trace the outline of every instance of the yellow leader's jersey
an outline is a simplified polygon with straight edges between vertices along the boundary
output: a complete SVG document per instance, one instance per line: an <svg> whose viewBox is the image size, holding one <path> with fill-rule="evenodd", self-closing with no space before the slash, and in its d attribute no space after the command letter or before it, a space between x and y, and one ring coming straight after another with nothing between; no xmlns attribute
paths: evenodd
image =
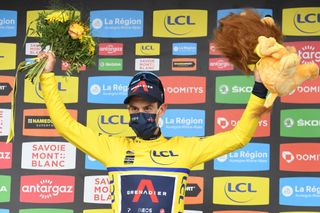
<svg viewBox="0 0 320 213"><path fill-rule="evenodd" d="M197 165L233 151L246 145L252 137L258 125L259 118L256 114L263 106L264 100L252 94L240 121L235 128L229 131L211 136L203 137L174 137L168 140L162 136L154 140L144 140L137 138L120 137L97 133L73 119L70 115L61 99L57 89L57 84L53 73L44 73L41 77L41 86L44 98L46 104L53 123L58 132L68 141L85 153L96 159L106 166L110 180L113 211L119 213L138 213L142 212L149 213L179 213L184 211L184 200L186 189L187 178L191 168Z"/></svg>

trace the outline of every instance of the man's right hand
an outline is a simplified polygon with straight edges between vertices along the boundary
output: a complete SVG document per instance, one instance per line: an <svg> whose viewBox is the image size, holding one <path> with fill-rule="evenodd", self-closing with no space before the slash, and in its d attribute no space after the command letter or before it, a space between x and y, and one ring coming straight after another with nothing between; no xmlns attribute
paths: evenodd
<svg viewBox="0 0 320 213"><path fill-rule="evenodd" d="M53 52L47 52L41 51L40 53L39 51L38 58L42 59L43 58L47 58L47 62L45 67L43 73L53 72L54 70L55 65L56 61L56 58Z"/></svg>

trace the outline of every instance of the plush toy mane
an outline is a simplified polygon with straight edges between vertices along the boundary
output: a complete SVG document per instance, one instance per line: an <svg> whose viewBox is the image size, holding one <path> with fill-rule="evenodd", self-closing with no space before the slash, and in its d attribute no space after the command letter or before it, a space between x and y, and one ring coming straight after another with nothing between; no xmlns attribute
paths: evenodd
<svg viewBox="0 0 320 213"><path fill-rule="evenodd" d="M270 37L274 37L278 43L283 44L283 39L280 27L274 24L272 25L263 23L260 16L257 13L250 9L246 9L245 12L240 15L238 14L231 14L223 18L219 22L219 26L214 32L214 42L218 50L222 52L229 60L233 64L241 70L247 74L249 74L250 70L247 65L250 64L254 64L260 59L254 52L255 47L258 43L258 37L261 36Z"/></svg>

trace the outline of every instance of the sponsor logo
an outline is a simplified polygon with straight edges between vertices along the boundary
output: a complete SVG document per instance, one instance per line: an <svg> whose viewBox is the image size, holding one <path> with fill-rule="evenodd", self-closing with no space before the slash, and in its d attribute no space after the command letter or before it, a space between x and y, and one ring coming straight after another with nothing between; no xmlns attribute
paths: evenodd
<svg viewBox="0 0 320 213"><path fill-rule="evenodd" d="M244 11L244 8L241 8L237 9L226 9L218 10L217 13L217 24L218 26L218 21L231 13L234 13L239 14ZM254 11L258 13L261 17L270 16L272 17L273 15L273 13L272 9L265 9L255 8Z"/></svg>
<svg viewBox="0 0 320 213"><path fill-rule="evenodd" d="M160 67L160 59L156 58L137 58L139 59L135 59L135 70L138 71L159 71Z"/></svg>
<svg viewBox="0 0 320 213"><path fill-rule="evenodd" d="M173 164L178 160L179 154L172 150L151 150L150 153L150 157L153 162L160 165L169 165Z"/></svg>
<svg viewBox="0 0 320 213"><path fill-rule="evenodd" d="M99 65L98 70L101 71L122 71L123 69L123 59L121 58L99 58Z"/></svg>
<svg viewBox="0 0 320 213"><path fill-rule="evenodd" d="M20 191L20 202L33 203L70 203L74 201L74 194L75 176L46 175L31 175L29 176L21 176Z"/></svg>
<svg viewBox="0 0 320 213"><path fill-rule="evenodd" d="M62 61L61 62L61 70L63 71L67 71L69 69L70 65L68 62ZM79 71L85 71L86 69L86 65L83 64L79 69Z"/></svg>
<svg viewBox="0 0 320 213"><path fill-rule="evenodd" d="M85 155L85 168L91 170L104 170L104 171L108 169L100 162L88 155Z"/></svg>
<svg viewBox="0 0 320 213"><path fill-rule="evenodd" d="M90 11L90 31L94 37L113 38L122 38L139 37L143 37L144 12L137 10L99 10L95 11Z"/></svg>
<svg viewBox="0 0 320 213"><path fill-rule="evenodd" d="M214 170L231 171L268 171L270 168L270 144L254 143L250 143L243 148L217 158L214 161Z"/></svg>
<svg viewBox="0 0 320 213"><path fill-rule="evenodd" d="M194 43L183 42L179 43L173 43L172 46L172 55L176 55L181 56L185 55L186 56L193 55L197 55L197 43Z"/></svg>
<svg viewBox="0 0 320 213"><path fill-rule="evenodd" d="M286 96L281 97L281 102L288 103L299 103L303 104L314 103L320 103L320 78L317 78L317 79L304 82L288 95Z"/></svg>
<svg viewBox="0 0 320 213"><path fill-rule="evenodd" d="M9 134L10 120L10 116L11 110L9 109L0 109L0 136L5 136Z"/></svg>
<svg viewBox="0 0 320 213"><path fill-rule="evenodd" d="M53 137L57 137L61 135L55 129L46 109L25 109L23 112L23 135L30 136L40 136ZM77 111L75 110L68 110L72 117L77 120Z"/></svg>
<svg viewBox="0 0 320 213"><path fill-rule="evenodd" d="M172 137L177 135L186 136L204 136L205 132L205 111L203 110L198 110L178 109L169 109L162 118L159 119L159 125L164 136L167 137Z"/></svg>
<svg viewBox="0 0 320 213"><path fill-rule="evenodd" d="M1 142L0 143L0 169L8 169L12 168L12 143L8 143L8 144Z"/></svg>
<svg viewBox="0 0 320 213"><path fill-rule="evenodd" d="M111 198L110 187L110 182L111 182L108 176L104 175L105 176L86 176L84 179L84 203L88 203L111 204L112 196Z"/></svg>
<svg viewBox="0 0 320 213"><path fill-rule="evenodd" d="M173 196L175 187L176 177L161 176L153 175L136 175L120 175L121 195L121 208L132 212L173 212ZM149 205L144 205L147 203Z"/></svg>
<svg viewBox="0 0 320 213"><path fill-rule="evenodd" d="M215 98L216 103L222 103L245 104L247 103L251 94L253 86L254 81L252 76L249 77L245 76L220 76L216 78L216 88L215 92L216 92Z"/></svg>
<svg viewBox="0 0 320 213"><path fill-rule="evenodd" d="M125 156L124 160L124 164L134 164L135 156L135 154L133 150L127 150Z"/></svg>
<svg viewBox="0 0 320 213"><path fill-rule="evenodd" d="M320 145L316 143L294 143L290 144L281 144L280 147L280 170L287 171L315 172L319 172L320 170Z"/></svg>
<svg viewBox="0 0 320 213"><path fill-rule="evenodd" d="M185 204L203 204L204 182L203 177L199 177L191 176L187 178L187 185L185 191Z"/></svg>
<svg viewBox="0 0 320 213"><path fill-rule="evenodd" d="M217 49L214 43L212 42L210 42L209 45L209 55L211 55L222 56L223 54L219 51Z"/></svg>
<svg viewBox="0 0 320 213"><path fill-rule="evenodd" d="M320 133L319 129L320 125L320 110L318 109L295 109L291 110L281 110L280 115L280 119L281 123L280 128L280 136L291 137L320 137Z"/></svg>
<svg viewBox="0 0 320 213"><path fill-rule="evenodd" d="M127 109L115 109L105 110L100 109L96 110L88 110L87 113L87 126L93 129L94 131L111 135L126 136L135 136L135 134L128 124L130 120L130 117Z"/></svg>
<svg viewBox="0 0 320 213"><path fill-rule="evenodd" d="M244 111L243 109L233 109L229 110L216 110L215 113L215 121L214 130L215 134L219 133L220 132L228 131L232 129L236 126L240 119ZM270 113L263 114L258 124L258 128L255 132L254 137L265 137L270 136Z"/></svg>
<svg viewBox="0 0 320 213"><path fill-rule="evenodd" d="M302 41L304 42L299 41L297 42L286 42L285 45L288 46L293 46L296 48L297 52L301 59L301 63L305 64L312 63L318 63L316 64L320 65L320 45L318 41Z"/></svg>
<svg viewBox="0 0 320 213"><path fill-rule="evenodd" d="M153 12L153 36L156 37L177 38L198 37L202 37L207 36L207 30L208 14L207 10L157 10Z"/></svg>
<svg viewBox="0 0 320 213"><path fill-rule="evenodd" d="M40 208L32 209L34 208L31 208L27 209L23 209L19 210L19 213L42 213L44 212L49 213L74 213L74 211L70 209L53 208Z"/></svg>
<svg viewBox="0 0 320 213"><path fill-rule="evenodd" d="M253 177L240 176L236 177L217 177L213 179L213 204L232 205L265 205L269 204L269 178L259 177Z"/></svg>
<svg viewBox="0 0 320 213"><path fill-rule="evenodd" d="M100 43L99 46L99 55L102 56L119 56L123 55L123 43Z"/></svg>
<svg viewBox="0 0 320 213"><path fill-rule="evenodd" d="M214 71L232 71L234 68L234 66L225 58L209 58L209 70Z"/></svg>
<svg viewBox="0 0 320 213"><path fill-rule="evenodd" d="M0 103L7 103L11 102L13 87L14 82L15 78L11 76L0 76Z"/></svg>
<svg viewBox="0 0 320 213"><path fill-rule="evenodd" d="M22 153L21 168L25 169L44 170L58 170L73 169L75 168L76 152L76 148L69 143L57 142L28 142L22 144Z"/></svg>
<svg viewBox="0 0 320 213"><path fill-rule="evenodd" d="M162 76L160 78L164 86L166 101L166 103L171 104L184 104L201 103L205 103L206 97L206 78L204 77L182 76Z"/></svg>
<svg viewBox="0 0 320 213"><path fill-rule="evenodd" d="M0 37L13 37L17 35L17 11L7 10L0 10Z"/></svg>
<svg viewBox="0 0 320 213"><path fill-rule="evenodd" d="M26 43L26 47L25 54L28 55L36 55L34 56L38 55L38 54L42 49L40 43L36 42L31 42L33 43ZM51 48L48 46L43 50L47 51Z"/></svg>
<svg viewBox="0 0 320 213"><path fill-rule="evenodd" d="M320 178L312 177L298 177L296 178L280 178L279 195L279 201L280 205L301 206L320 206Z"/></svg>
<svg viewBox="0 0 320 213"><path fill-rule="evenodd" d="M282 24L282 30L285 35L298 36L316 36L320 35L320 7L306 7L302 8L289 8L283 9L282 16L283 17Z"/></svg>
<svg viewBox="0 0 320 213"><path fill-rule="evenodd" d="M0 203L7 202L11 201L10 200L11 190L11 176L1 175L0 176Z"/></svg>
<svg viewBox="0 0 320 213"><path fill-rule="evenodd" d="M173 58L172 61L172 70L175 71L195 71L197 68L197 59L195 58Z"/></svg>
<svg viewBox="0 0 320 213"><path fill-rule="evenodd" d="M89 77L88 82L88 101L89 103L122 104L127 95L129 82L130 84L131 77L125 76L99 76L97 77Z"/></svg>
<svg viewBox="0 0 320 213"><path fill-rule="evenodd" d="M10 43L0 43L0 70L11 70L16 68L16 44Z"/></svg>
<svg viewBox="0 0 320 213"><path fill-rule="evenodd" d="M78 101L78 87L79 81L78 77L73 77L71 76L66 79L64 76L56 76L58 90L64 103L77 103ZM28 103L44 103L43 95L42 94L42 90L39 82L35 84L31 83L31 81L27 79L25 79L24 84L24 101Z"/></svg>
<svg viewBox="0 0 320 213"><path fill-rule="evenodd" d="M160 43L136 43L135 50L135 54L141 56L156 56L160 54Z"/></svg>

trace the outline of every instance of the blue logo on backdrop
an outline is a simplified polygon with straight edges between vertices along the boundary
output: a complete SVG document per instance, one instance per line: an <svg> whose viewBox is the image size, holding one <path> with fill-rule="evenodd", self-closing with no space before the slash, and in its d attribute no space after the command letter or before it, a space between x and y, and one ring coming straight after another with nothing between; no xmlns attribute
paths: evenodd
<svg viewBox="0 0 320 213"><path fill-rule="evenodd" d="M244 11L244 8L240 8L238 9L228 9L218 10L217 15L217 26L219 21L219 20L228 15L231 13L234 13L239 14ZM259 13L261 17L269 16L273 16L273 12L272 9L253 9L258 13Z"/></svg>
<svg viewBox="0 0 320 213"><path fill-rule="evenodd" d="M130 212L173 212L173 197L175 185L175 177L156 176L150 175L121 175L121 209Z"/></svg>
<svg viewBox="0 0 320 213"><path fill-rule="evenodd" d="M254 143L250 143L243 148L222 156L214 160L214 170L233 171L268 171L270 163L270 144Z"/></svg>
<svg viewBox="0 0 320 213"><path fill-rule="evenodd" d="M113 38L120 38L139 37L143 37L143 30L144 20L143 15L144 15L143 11L135 10L99 10L95 11L90 11L90 21L91 25L90 26L91 32L94 37Z"/></svg>
<svg viewBox="0 0 320 213"><path fill-rule="evenodd" d="M320 178L318 177L298 177L296 178L280 178L280 187L279 189L280 205L303 206L320 206Z"/></svg>
<svg viewBox="0 0 320 213"><path fill-rule="evenodd" d="M172 46L172 55L196 55L197 53L197 43L191 43L184 42L180 43L173 43Z"/></svg>
<svg viewBox="0 0 320 213"><path fill-rule="evenodd" d="M17 11L5 10L0 10L0 37L13 37L17 35Z"/></svg>
<svg viewBox="0 0 320 213"><path fill-rule="evenodd" d="M9 213L9 210L7 209L0 209L0 213Z"/></svg>
<svg viewBox="0 0 320 213"><path fill-rule="evenodd" d="M128 85L130 83L131 77L127 76L99 76L95 77L89 77L88 82L88 102L91 103L117 104L122 104L127 95Z"/></svg>
<svg viewBox="0 0 320 213"><path fill-rule="evenodd" d="M159 121L159 125L163 134L165 137L180 136L204 136L205 130L205 111L203 110L195 110L175 109L168 109L165 114Z"/></svg>
<svg viewBox="0 0 320 213"><path fill-rule="evenodd" d="M94 170L107 170L107 168L101 163L95 159L87 155L85 155L85 169Z"/></svg>

